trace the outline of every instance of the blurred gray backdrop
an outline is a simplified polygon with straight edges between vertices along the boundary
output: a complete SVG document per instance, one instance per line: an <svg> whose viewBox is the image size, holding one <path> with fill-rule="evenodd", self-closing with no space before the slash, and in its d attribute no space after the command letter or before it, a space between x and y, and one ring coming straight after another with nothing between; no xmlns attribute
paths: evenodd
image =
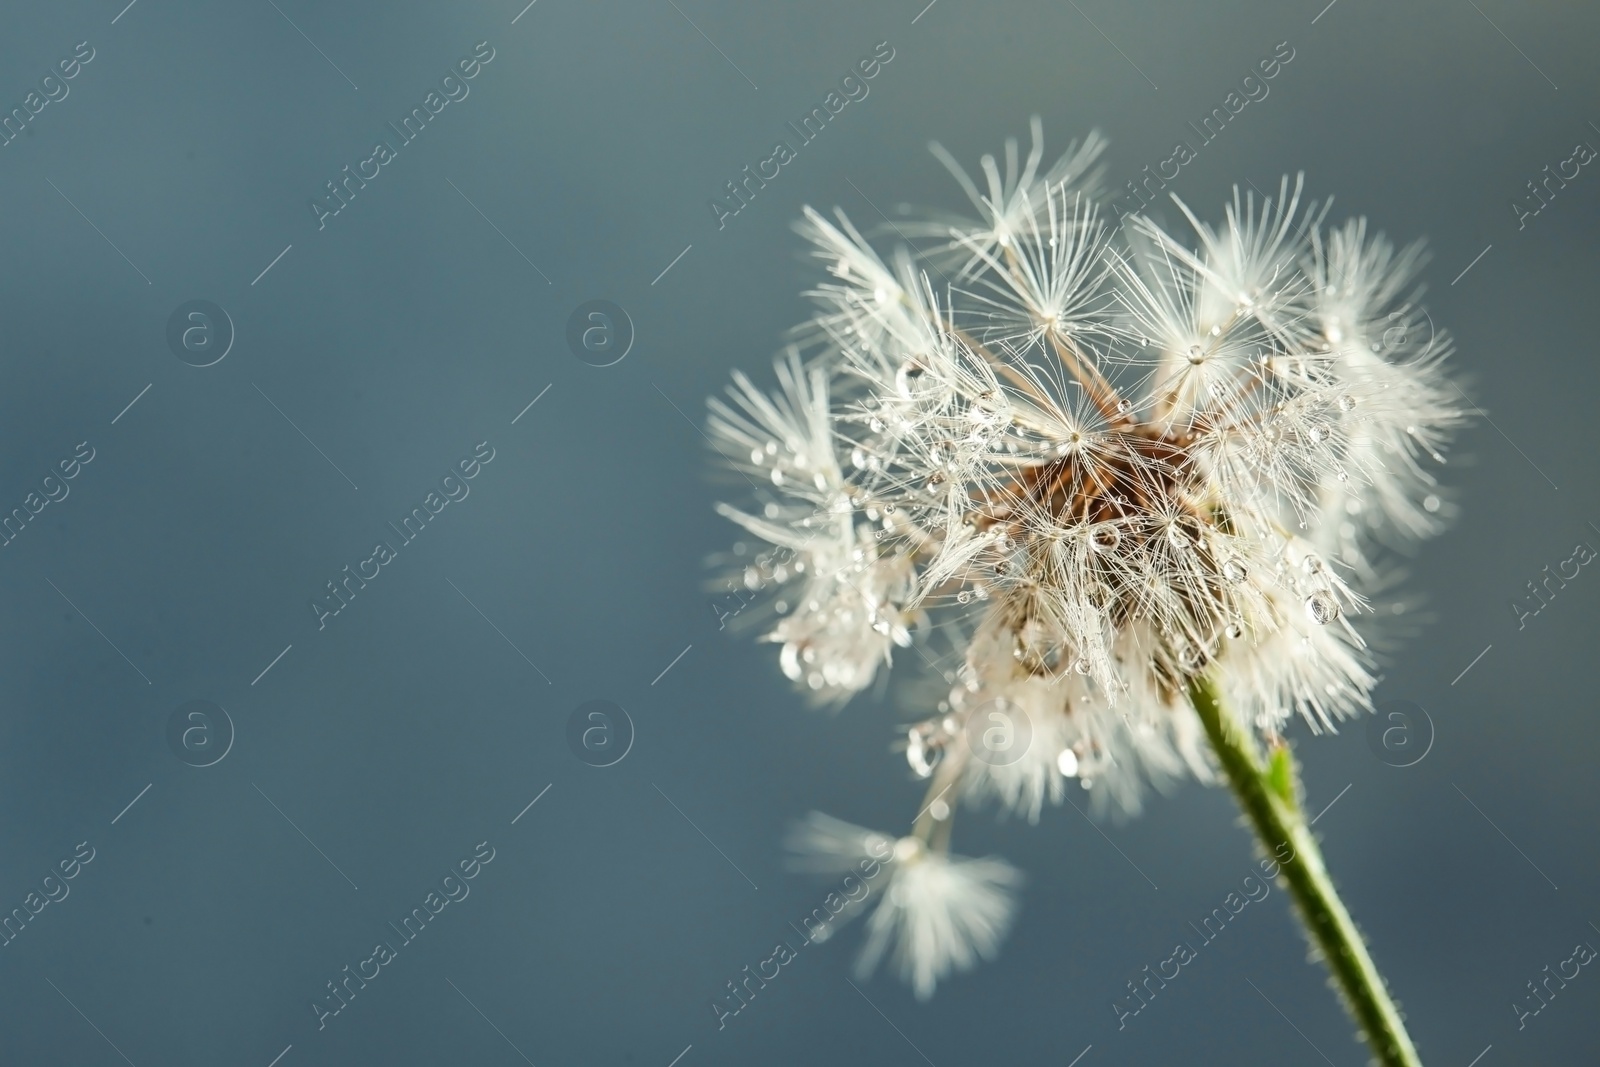
<svg viewBox="0 0 1600 1067"><path fill-rule="evenodd" d="M1600 935L1595 642L1600 580L1585 568L1531 618L1510 606L1581 542L1600 548L1594 330L1600 173L1591 164L1535 201L1528 187L1600 141L1600 9L1576 2L1156 2L567 0L323 4L304 0L67 0L8 4L0 18L3 365L0 512L14 515L0 559L0 915L0 1063L31 1065L635 1064L931 1064L1365 1063L1279 892L1243 915L1122 1031L1110 1005L1249 872L1253 852L1225 793L1190 784L1123 826L1052 808L1038 826L963 815L957 850L1010 857L1031 879L1003 956L919 1003L891 977L846 984L860 929L808 948L721 1031L709 1006L827 892L783 867L782 830L812 807L889 831L905 825L921 793L891 745L902 710L869 694L835 717L807 711L779 674L773 649L720 629L704 559L732 542L702 432L705 399L739 366L762 379L812 277L789 226L803 205L842 206L865 227L902 202L960 208L959 191L925 149L936 138L970 166L1042 115L1050 148L1101 129L1116 184L1157 162L1281 43L1294 58L1171 187L1212 219L1236 182L1267 188L1288 172L1400 240L1430 239L1429 310L1457 339L1479 419L1446 468L1460 521L1416 561L1405 591L1426 600L1387 655L1379 700L1418 704L1412 766L1352 728L1298 744L1326 853L1431 1065L1585 1064L1600 1061L1600 977L1584 971L1518 1027L1528 985ZM707 205L883 41L894 55L855 101L722 228ZM620 763L586 766L566 740L574 709L596 699L624 708L635 736ZM594 299L621 307L634 337L621 361L575 358L568 318ZM335 1016L329 986L364 968L379 940L401 947ZM394 929L433 892L452 896L412 942ZM417 507L438 512L410 544L390 530Z"/></svg>

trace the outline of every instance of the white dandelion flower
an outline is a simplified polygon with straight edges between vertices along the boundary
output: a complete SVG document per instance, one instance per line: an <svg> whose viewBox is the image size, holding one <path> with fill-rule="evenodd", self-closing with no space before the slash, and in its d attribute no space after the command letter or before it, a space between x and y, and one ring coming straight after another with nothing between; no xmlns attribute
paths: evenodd
<svg viewBox="0 0 1600 1067"><path fill-rule="evenodd" d="M993 801L1032 820L1072 788L1088 788L1095 806L1136 812L1145 787L1214 776L1217 753L1238 734L1286 754L1280 738L1294 715L1320 733L1367 709L1378 675L1361 631L1386 569L1378 550L1436 532L1442 508L1437 474L1447 442L1468 414L1445 366L1451 343L1416 303L1417 247L1398 252L1361 219L1328 228L1329 205L1303 202L1303 179L1285 179L1271 199L1237 192L1215 228L1178 203L1191 231L1177 235L1138 215L1112 230L1100 217L1094 162L1103 144L1094 136L1045 169L1038 123L1027 159L1009 142L1004 166L985 156L982 190L940 149L979 217L938 216L894 228L900 244L878 249L840 214L832 221L809 209L800 228L832 277L809 293L817 312L778 367L779 389L770 399L737 374L731 404L714 402L711 430L725 452L769 496L760 515L723 506L725 514L790 558L791 610L770 632L787 676L837 705L869 684L897 647L939 639L958 651L938 664L948 696L905 735L906 759L933 799L915 823L916 862L896 860L893 892L868 921L868 963L888 954L921 995L941 976L992 952L1006 925L1010 868L948 857L951 801ZM1026 750L1000 759L973 744L993 715L1026 724ZM1241 760L1219 766L1238 790Z"/></svg>

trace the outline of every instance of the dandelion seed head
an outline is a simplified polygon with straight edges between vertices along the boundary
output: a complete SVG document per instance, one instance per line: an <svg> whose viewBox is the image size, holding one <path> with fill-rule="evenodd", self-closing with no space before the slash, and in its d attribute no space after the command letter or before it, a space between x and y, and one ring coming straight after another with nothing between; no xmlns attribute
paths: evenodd
<svg viewBox="0 0 1600 1067"><path fill-rule="evenodd" d="M894 663L923 668L947 653L957 665L933 674L947 690L938 715L904 734L909 771L942 789L940 827L957 799L1035 818L1076 779L1098 809L1135 813L1147 788L1212 774L1203 732L1186 696L1189 682L1206 671L1242 725L1275 738L1295 714L1317 733L1368 707L1376 675L1362 632L1384 547L1434 534L1448 514L1435 472L1467 412L1445 368L1452 344L1415 300L1420 248L1397 249L1360 219L1330 226L1328 204L1305 201L1302 179L1283 179L1273 197L1236 192L1214 227L1177 202L1188 228L1177 234L1136 213L1111 226L1101 212L1095 135L1046 168L1037 120L1030 154L983 158L976 179L936 147L977 214L907 221L881 249L848 222L807 209L800 227L828 277L808 293L815 311L777 365L777 389L767 394L738 372L726 398L712 401L710 433L734 467L771 497L759 511L722 505L721 512L784 559L739 558L738 572L779 588L792 609L768 628L784 674L819 702L842 705ZM919 994L994 948L1009 916L1010 868L948 856L948 837L921 827L893 847L894 886L868 920L868 969L887 953ZM1032 746L1012 761L976 759L966 744L972 716L1001 705L1028 721Z"/></svg>

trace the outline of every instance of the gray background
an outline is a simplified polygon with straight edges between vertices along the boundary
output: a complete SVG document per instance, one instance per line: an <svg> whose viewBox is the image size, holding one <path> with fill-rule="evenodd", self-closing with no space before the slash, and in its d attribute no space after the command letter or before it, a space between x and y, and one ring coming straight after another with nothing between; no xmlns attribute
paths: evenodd
<svg viewBox="0 0 1600 1067"><path fill-rule="evenodd" d="M901 710L867 696L836 717L807 712L779 675L772 648L718 630L703 559L731 542L702 434L703 402L739 366L762 379L811 277L789 226L802 204L841 205L864 225L899 201L959 207L958 191L924 149L936 137L970 165L1042 114L1051 146L1101 128L1115 181L1156 160L1281 40L1296 57L1173 187L1213 220L1232 183L1306 170L1309 189L1403 240L1430 238L1430 310L1457 335L1473 397L1489 411L1450 456L1461 521L1417 559L1407 590L1427 596L1377 695L1427 707L1437 732L1427 759L1401 770L1375 759L1359 726L1317 741L1297 733L1313 810L1345 792L1316 829L1429 1064L1595 1063L1600 979L1585 972L1519 1033L1509 1003L1597 930L1595 625L1600 579L1586 570L1520 632L1508 602L1583 539L1598 548L1593 305L1600 177L1591 165L1520 233L1507 202L1581 138L1600 145L1600 9L1580 3L1295 3L921 2L761 5L702 0L538 0L444 4L157 0L9 4L0 16L0 102L11 108L81 39L98 54L0 158L5 326L0 506L12 508L83 439L97 457L0 557L0 910L10 910L84 839L98 855L0 956L0 1063L39 1064L540 1064L722 1063L1061 1064L1181 1062L1364 1063L1279 893L1251 908L1122 1033L1108 1005L1248 873L1253 855L1224 792L1191 785L1107 833L1128 862L1072 808L1049 810L1038 827L963 814L956 849L1006 855L1030 875L1021 915L1000 959L919 1004L892 978L845 984L860 929L810 948L721 1033L707 1004L827 891L784 870L779 842L787 822L811 808L897 832L920 797L891 741ZM306 602L485 439L498 451L470 491L320 633ZM705 202L883 39L896 57L829 129L720 233ZM306 202L483 39L497 56L429 129L320 233ZM321 1033L307 1004L482 839L497 857L413 945ZM625 361L597 370L566 350L567 315L593 297L626 307L639 337ZM616 767L583 766L564 742L570 711L599 697L628 709L638 740ZM227 359L196 370L167 349L167 316L194 297L222 304L238 329ZM196 697L226 706L238 735L220 764L187 767L164 740L172 709Z"/></svg>

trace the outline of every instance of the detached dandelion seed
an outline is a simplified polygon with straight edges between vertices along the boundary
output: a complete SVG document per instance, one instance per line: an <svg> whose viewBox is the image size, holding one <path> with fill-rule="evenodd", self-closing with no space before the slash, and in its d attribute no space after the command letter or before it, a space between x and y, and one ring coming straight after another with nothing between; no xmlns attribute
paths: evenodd
<svg viewBox="0 0 1600 1067"><path fill-rule="evenodd" d="M984 190L938 147L978 217L938 215L894 229L902 244L880 251L845 218L807 210L798 227L827 276L807 294L816 309L777 364L778 389L769 395L737 371L728 398L711 400L710 434L731 464L762 490L754 507L718 509L767 547L737 561L747 586L774 585L789 609L767 629L784 674L819 703L841 706L895 662L946 664L937 711L906 734L907 761L930 790L910 832L894 845L890 886L868 918L863 974L887 957L923 998L947 975L993 955L1011 919L1019 874L1002 860L951 856L952 807L992 802L1034 820L1077 779L1097 808L1137 813L1148 785L1162 790L1183 776L1229 782L1266 850L1287 841L1295 851L1283 874L1351 1009L1383 1064L1417 1063L1397 1012L1325 873L1303 816L1284 731L1296 714L1315 735L1366 711L1377 676L1360 627L1370 610L1361 590L1383 588L1383 547L1440 529L1442 450L1468 415L1446 370L1450 338L1427 329L1412 288L1424 259L1418 246L1398 250L1359 219L1330 226L1328 203L1305 202L1298 177L1264 200L1236 191L1216 229L1173 198L1192 231L1178 237L1138 214L1113 227L1100 213L1099 136L1074 145L1047 170L1037 118L1030 154L982 159ZM878 835L817 815L792 844L815 865L848 867ZM1022 752L991 760L976 741L996 713L1028 734Z"/></svg>

